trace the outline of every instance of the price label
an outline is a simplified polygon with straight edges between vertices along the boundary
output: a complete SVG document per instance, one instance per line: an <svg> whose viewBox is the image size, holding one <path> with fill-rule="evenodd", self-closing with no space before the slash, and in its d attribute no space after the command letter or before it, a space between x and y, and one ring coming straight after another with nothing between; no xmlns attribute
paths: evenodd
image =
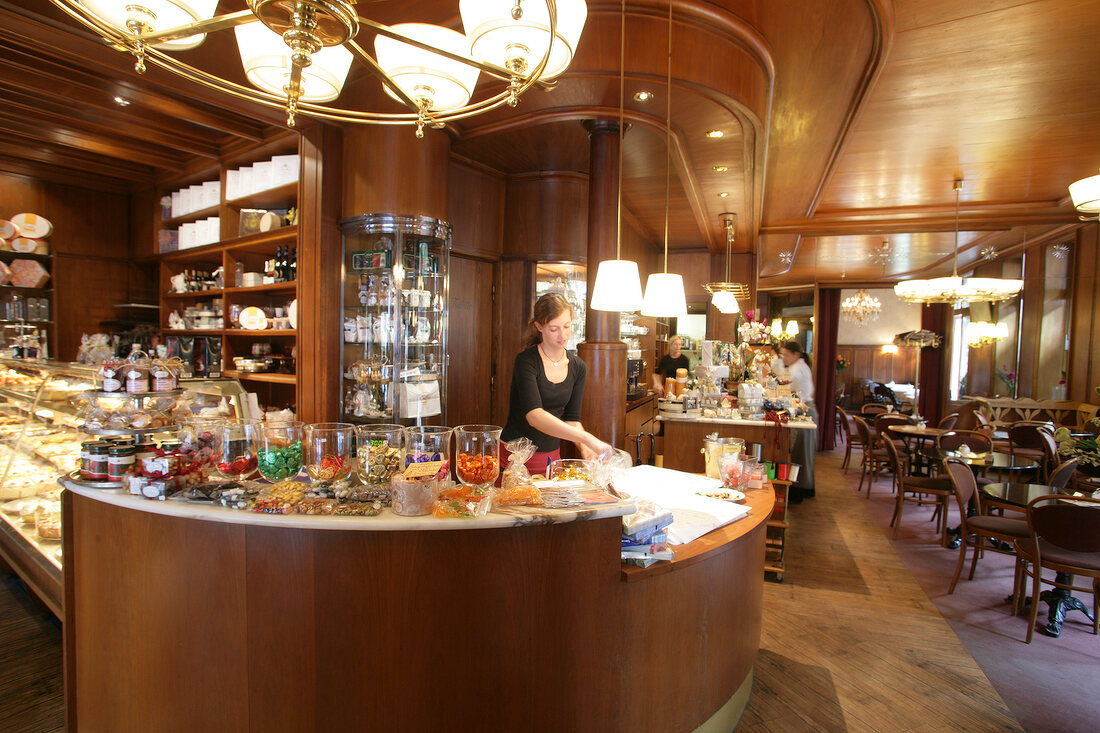
<svg viewBox="0 0 1100 733"><path fill-rule="evenodd" d="M443 464L443 461L427 461L429 462L413 463L406 467L403 473L406 478L416 478L428 476L433 476L438 473Z"/></svg>
<svg viewBox="0 0 1100 733"><path fill-rule="evenodd" d="M779 384L777 390L778 396L783 397L790 397L792 394L791 386L788 384Z"/></svg>
<svg viewBox="0 0 1100 733"><path fill-rule="evenodd" d="M768 388L764 390L766 398L773 401L777 399L779 394L779 390L775 389Z"/></svg>

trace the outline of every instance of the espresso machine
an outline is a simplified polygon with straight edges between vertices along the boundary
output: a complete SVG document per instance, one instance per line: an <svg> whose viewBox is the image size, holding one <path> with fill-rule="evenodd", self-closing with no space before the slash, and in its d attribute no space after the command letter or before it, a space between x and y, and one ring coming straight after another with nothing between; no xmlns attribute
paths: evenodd
<svg viewBox="0 0 1100 733"><path fill-rule="evenodd" d="M628 349L627 354L627 401L638 399L647 393L647 386L644 381L645 363L641 357L641 353L640 349Z"/></svg>

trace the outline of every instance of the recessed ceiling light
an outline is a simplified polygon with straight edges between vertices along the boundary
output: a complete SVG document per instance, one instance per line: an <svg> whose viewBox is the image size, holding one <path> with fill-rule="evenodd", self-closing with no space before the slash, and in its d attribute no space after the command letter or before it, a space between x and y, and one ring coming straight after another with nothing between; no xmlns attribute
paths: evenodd
<svg viewBox="0 0 1100 733"><path fill-rule="evenodd" d="M725 198L729 196L730 194L727 192L722 192L717 195L721 198Z"/></svg>
<svg viewBox="0 0 1100 733"><path fill-rule="evenodd" d="M719 173L723 173L728 171L728 167L723 165L717 165L712 167L714 171Z"/></svg>
<svg viewBox="0 0 1100 733"><path fill-rule="evenodd" d="M708 138L721 138L724 134L724 132L720 130L710 130L705 133Z"/></svg>
<svg viewBox="0 0 1100 733"><path fill-rule="evenodd" d="M121 107L126 107L131 104L130 100L120 96L114 96L113 99L114 102Z"/></svg>
<svg viewBox="0 0 1100 733"><path fill-rule="evenodd" d="M637 101L643 102L651 100L654 96L652 92L646 91L640 91L634 94L634 99Z"/></svg>

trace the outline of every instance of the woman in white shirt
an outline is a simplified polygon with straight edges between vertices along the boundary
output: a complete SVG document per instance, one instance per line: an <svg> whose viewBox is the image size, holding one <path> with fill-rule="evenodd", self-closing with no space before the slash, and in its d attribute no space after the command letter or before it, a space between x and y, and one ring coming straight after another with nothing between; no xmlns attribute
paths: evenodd
<svg viewBox="0 0 1100 733"><path fill-rule="evenodd" d="M817 430L792 429L792 462L801 466L797 481L793 484L790 499L793 503L798 503L805 497L815 496L814 481L814 463L817 441ZM788 341L780 347L780 357L788 372L793 392L798 392L815 424L818 422L818 414L814 402L814 387L811 370L801 346L796 341Z"/></svg>

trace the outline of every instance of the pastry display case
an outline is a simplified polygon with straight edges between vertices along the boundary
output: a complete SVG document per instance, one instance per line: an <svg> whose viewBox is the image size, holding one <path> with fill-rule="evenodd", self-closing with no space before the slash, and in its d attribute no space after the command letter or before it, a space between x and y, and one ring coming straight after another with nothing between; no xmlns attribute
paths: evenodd
<svg viewBox="0 0 1100 733"><path fill-rule="evenodd" d="M342 220L344 278L343 282L342 363L343 373L342 420L359 423L445 424L448 327L448 273L451 232L449 223L428 217L373 214Z"/></svg>
<svg viewBox="0 0 1100 733"><path fill-rule="evenodd" d="M62 569L59 476L79 468L81 444L89 437L77 416L76 400L95 388L96 366L39 360L0 359L0 558L15 571L56 614L60 615ZM181 388L196 395L191 409L217 408L239 418L247 416L247 399L239 381L232 379L182 379Z"/></svg>

